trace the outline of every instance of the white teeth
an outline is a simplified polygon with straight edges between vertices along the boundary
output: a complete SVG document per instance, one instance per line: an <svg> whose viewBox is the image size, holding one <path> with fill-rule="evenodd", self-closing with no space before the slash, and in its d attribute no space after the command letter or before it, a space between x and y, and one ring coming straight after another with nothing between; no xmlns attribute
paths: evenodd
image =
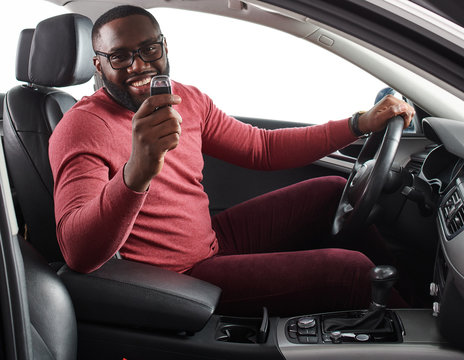
<svg viewBox="0 0 464 360"><path fill-rule="evenodd" d="M132 83L131 85L137 87L139 87L147 84L152 80L149 78L145 78L145 79L138 81Z"/></svg>

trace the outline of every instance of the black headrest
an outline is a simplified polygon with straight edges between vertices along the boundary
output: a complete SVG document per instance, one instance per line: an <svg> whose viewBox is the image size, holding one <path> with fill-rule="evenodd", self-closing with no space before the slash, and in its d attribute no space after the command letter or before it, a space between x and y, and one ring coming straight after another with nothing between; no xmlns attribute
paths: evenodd
<svg viewBox="0 0 464 360"><path fill-rule="evenodd" d="M29 59L30 52L32 40L34 33L34 29L25 29L21 31L19 38L16 57L16 79L20 81L30 82L28 73Z"/></svg>
<svg viewBox="0 0 464 360"><path fill-rule="evenodd" d="M29 78L31 82L37 85L56 87L68 86L80 84L87 82L94 75L94 68L92 60L93 54L91 39L92 21L88 18L78 14L64 14L44 20L37 25L32 41L29 63Z"/></svg>

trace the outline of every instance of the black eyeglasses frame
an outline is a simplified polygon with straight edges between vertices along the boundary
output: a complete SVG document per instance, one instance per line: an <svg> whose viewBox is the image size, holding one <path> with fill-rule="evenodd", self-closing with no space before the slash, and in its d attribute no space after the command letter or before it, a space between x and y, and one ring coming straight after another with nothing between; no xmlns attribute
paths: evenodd
<svg viewBox="0 0 464 360"><path fill-rule="evenodd" d="M105 57L108 61L111 67L115 70L122 70L127 68L133 65L135 58L136 54L143 61L147 63L149 63L157 61L162 58L163 58L164 54L164 39L165 39L163 34L160 34L161 38L161 40L156 42L151 43L141 47L135 50L129 50L132 54L132 59L130 64L126 66L122 67L119 67L115 68L112 63L110 58L113 55L118 52L117 51L112 53L107 53L95 50L95 54L98 55ZM161 56L156 59L147 61L143 57L140 51L144 48L151 45L153 45L156 44L161 45Z"/></svg>

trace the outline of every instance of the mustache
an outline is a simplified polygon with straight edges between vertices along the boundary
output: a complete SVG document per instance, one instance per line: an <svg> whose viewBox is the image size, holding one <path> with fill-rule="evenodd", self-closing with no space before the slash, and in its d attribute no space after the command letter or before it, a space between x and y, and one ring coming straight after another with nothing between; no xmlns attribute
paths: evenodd
<svg viewBox="0 0 464 360"><path fill-rule="evenodd" d="M151 71L147 70L149 71L145 71L137 73L133 73L129 78L125 80L125 83L127 83L131 81L135 78L145 76L150 76L152 77L159 74L158 73L157 71Z"/></svg>

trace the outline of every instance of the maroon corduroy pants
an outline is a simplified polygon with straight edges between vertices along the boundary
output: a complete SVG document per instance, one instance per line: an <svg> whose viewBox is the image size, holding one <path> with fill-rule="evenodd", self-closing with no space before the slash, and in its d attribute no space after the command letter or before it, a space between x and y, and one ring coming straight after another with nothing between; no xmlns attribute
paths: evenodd
<svg viewBox="0 0 464 360"><path fill-rule="evenodd" d="M375 264L391 264L392 260L375 228L370 228L351 238L335 244L329 235L334 214L346 182L342 177L330 176L306 181L277 190L242 203L212 217L213 227L217 234L219 245L219 254L195 265L188 273L192 276L214 284L223 289L218 310L220 314L241 315L259 315L263 306L267 307L271 316L281 316L342 310L366 308L370 301L370 291L369 271ZM394 290L390 302L390 306L405 306L402 300Z"/></svg>

